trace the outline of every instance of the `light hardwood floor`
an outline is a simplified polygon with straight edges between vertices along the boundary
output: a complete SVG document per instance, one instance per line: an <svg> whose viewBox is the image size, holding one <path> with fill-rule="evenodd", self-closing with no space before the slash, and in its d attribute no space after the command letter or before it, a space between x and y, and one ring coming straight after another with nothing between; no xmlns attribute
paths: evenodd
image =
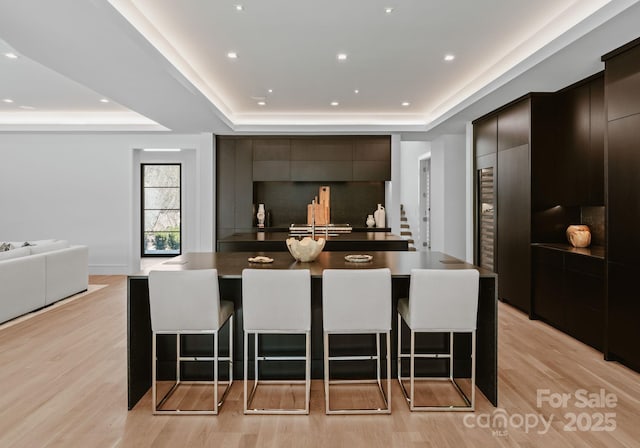
<svg viewBox="0 0 640 448"><path fill-rule="evenodd" d="M219 416L151 416L149 393L130 413L126 407L126 278L121 276L93 276L89 282L108 286L14 325L0 327L0 447L183 447L215 446L232 447L532 447L640 447L640 375L618 364L603 361L601 354L540 322L530 321L522 314L503 304L499 304L499 391L500 409L493 408L479 392L476 413L410 413L395 382L392 391L392 415L360 416L325 416L322 382L314 380L310 416L242 416L242 383L235 384ZM577 408L575 394L578 389L594 392L604 391L617 397L617 407ZM567 408L553 408L546 402L539 408L536 402L537 391L546 389L551 393L571 394ZM607 424L616 426L614 431L594 431L594 427L605 413L613 413ZM569 412L578 416L573 432L564 430L570 420ZM505 431L499 432L498 420L495 415L506 416L508 421ZM546 433L539 416L553 422ZM523 419L532 425L527 429L521 425Z"/></svg>

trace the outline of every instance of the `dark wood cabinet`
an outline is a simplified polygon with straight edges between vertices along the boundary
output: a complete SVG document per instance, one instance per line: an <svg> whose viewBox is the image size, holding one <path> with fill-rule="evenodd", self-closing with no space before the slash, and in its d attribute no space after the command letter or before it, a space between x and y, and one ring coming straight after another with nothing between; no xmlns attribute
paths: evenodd
<svg viewBox="0 0 640 448"><path fill-rule="evenodd" d="M627 264L608 262L607 267L608 284L607 299L607 344L605 354L606 359L621 361L640 372L640 357L638 341L640 341L640 327L638 323L640 316L640 300L638 300L638 292L637 283L638 267Z"/></svg>
<svg viewBox="0 0 640 448"><path fill-rule="evenodd" d="M530 113L531 98L528 96L474 122L474 144L476 155L476 238L483 238L476 245L476 264L483 263L481 259L488 260L486 252L493 250L491 257L493 268L499 275L498 290L498 297L529 314L531 308L530 279L530 171L529 157ZM493 241L487 242L483 230L487 217L486 209L493 205L492 220ZM483 197L481 181L483 177L490 175L492 182L486 183L485 187L491 186L493 196L489 199Z"/></svg>
<svg viewBox="0 0 640 448"><path fill-rule="evenodd" d="M217 225L217 238L222 238L231 235L239 229L250 229L253 224L253 198L252 147L250 141L235 139L217 139L217 157L216 196L217 211L216 215Z"/></svg>
<svg viewBox="0 0 640 448"><path fill-rule="evenodd" d="M291 148L289 139L252 139L253 153L253 181L287 181L291 180L290 168Z"/></svg>
<svg viewBox="0 0 640 448"><path fill-rule="evenodd" d="M342 160L340 161L325 160L317 161L304 161L296 160L291 162L291 181L349 181L353 180L353 163L351 160L347 161Z"/></svg>
<svg viewBox="0 0 640 448"><path fill-rule="evenodd" d="M528 145L530 141L531 119L530 111L531 101L529 97L516 102L498 112L497 132L498 152L523 145Z"/></svg>
<svg viewBox="0 0 640 448"><path fill-rule="evenodd" d="M529 145L527 144L499 151L497 163L498 180L497 201L497 238L498 272L500 280L498 284L498 297L526 312L530 313L530 192L529 169Z"/></svg>
<svg viewBox="0 0 640 448"><path fill-rule="evenodd" d="M590 135L588 161L588 204L605 204L605 199L605 135L604 85L604 76L599 76L590 83Z"/></svg>
<svg viewBox="0 0 640 448"><path fill-rule="evenodd" d="M532 247L532 276L533 316L542 319L556 327L565 330L565 318L563 284L564 256L561 252L538 247Z"/></svg>
<svg viewBox="0 0 640 448"><path fill-rule="evenodd" d="M336 138L328 139L292 139L291 144L291 181L353 181L353 141L349 139Z"/></svg>
<svg viewBox="0 0 640 448"><path fill-rule="evenodd" d="M565 251L542 246L533 246L532 251L532 278L533 316L541 319L581 341L599 350L603 350L604 338L604 301L605 296L604 289L605 261L601 258L580 255Z"/></svg>
<svg viewBox="0 0 640 448"><path fill-rule="evenodd" d="M598 74L555 93L532 93L474 121L474 146L476 158L476 189L482 172L480 167L491 154L497 154L495 169L497 230L495 267L499 277L499 298L531 314L532 309L530 244L534 242L564 242L566 226L580 222L580 207L590 205L602 206L604 202L604 177L603 74ZM544 308L548 321L561 322L559 306L548 300L546 293L539 305ZM478 199L476 214L476 234L478 238L482 215L481 204ZM476 250L476 264L481 263L479 245L483 243L479 239ZM542 276L555 276L552 272L541 271Z"/></svg>
<svg viewBox="0 0 640 448"><path fill-rule="evenodd" d="M604 56L605 66L605 98L607 126L606 130L607 164L607 193L606 200L607 222L607 312L605 358L618 360L635 369L640 371L640 324L640 303L636 279L640 265L637 254L640 250L640 237L637 231L637 224L640 218L640 190L637 183L640 178L640 38Z"/></svg>
<svg viewBox="0 0 640 448"><path fill-rule="evenodd" d="M476 158L497 152L497 116L492 116L474 122L474 145Z"/></svg>
<svg viewBox="0 0 640 448"><path fill-rule="evenodd" d="M640 114L640 48L637 42L628 48L615 51L608 55L603 56L606 66L605 72L606 80L607 120L611 121L632 115Z"/></svg>
<svg viewBox="0 0 640 448"><path fill-rule="evenodd" d="M343 216L359 216L353 223L364 220L371 205L361 200L363 191L375 191L375 195L367 195L375 204L384 201L384 182L391 179L391 137L385 136L217 136L216 141L216 192L217 203L216 214L216 238L220 239L237 232L249 231L255 226L254 193L254 182L283 186L306 192L307 188L300 189L298 182L305 182L307 186L311 184L337 182L345 184L339 190L349 201L335 202L336 212L340 213L340 207L356 199L364 209L351 207L353 212ZM296 221L303 222L306 218L306 203L315 197L312 192L298 204L289 204L300 209L302 217ZM360 188L365 182L372 188ZM353 191L353 196L344 192ZM300 195L292 194L293 199ZM316 195L318 186L314 186ZM277 203L271 200L271 206ZM381 187L383 193L378 194Z"/></svg>
<svg viewBox="0 0 640 448"><path fill-rule="evenodd" d="M640 220L640 114L637 114L608 122L608 201L607 205L608 215L608 260L614 262L640 265L637 255L640 248L640 233L636 230Z"/></svg>

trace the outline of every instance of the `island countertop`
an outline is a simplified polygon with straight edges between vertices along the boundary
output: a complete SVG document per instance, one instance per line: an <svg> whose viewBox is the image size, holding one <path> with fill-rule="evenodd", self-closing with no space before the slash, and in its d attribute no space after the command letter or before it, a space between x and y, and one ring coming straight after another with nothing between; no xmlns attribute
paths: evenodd
<svg viewBox="0 0 640 448"><path fill-rule="evenodd" d="M324 232L316 232L316 238L326 238L325 251L408 251L408 241L400 236L386 232L355 232L325 236ZM287 251L285 240L291 236L286 232L258 232L237 233L218 240L216 249L220 252L242 252L265 251Z"/></svg>
<svg viewBox="0 0 640 448"><path fill-rule="evenodd" d="M239 252L219 252L187 253L151 267L132 276L130 278L146 278L150 270L180 270L217 269L219 278L240 279L244 268L263 269L309 269L312 277L320 278L324 269L364 269L389 268L393 277L398 278L409 278L412 269L477 269L482 277L496 277L496 274L440 252L433 251L415 252L389 251L363 251L373 257L370 262L361 263L345 261L345 256L352 253L339 251L329 252L323 251L314 262L304 263L298 262L287 252L256 252L255 254ZM247 260L255 255L261 255L273 258L274 262L266 264L252 263Z"/></svg>

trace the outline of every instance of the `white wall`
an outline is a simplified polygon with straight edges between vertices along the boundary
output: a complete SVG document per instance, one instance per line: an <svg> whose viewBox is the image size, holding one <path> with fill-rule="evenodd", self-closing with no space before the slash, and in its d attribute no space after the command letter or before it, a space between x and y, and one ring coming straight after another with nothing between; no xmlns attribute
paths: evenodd
<svg viewBox="0 0 640 448"><path fill-rule="evenodd" d="M139 270L139 245L133 247L139 236L139 185L134 182L140 172L135 149L153 147L175 147L189 149L193 160L190 170L185 175L186 186L191 185L194 200L185 204L184 223L188 237L186 251L212 250L214 230L214 151L212 135L134 134L43 134L0 134L0 152L3 168L0 177L0 240L24 240L54 238L66 239L75 244L89 245L89 271L94 274L120 274L133 273Z"/></svg>
<svg viewBox="0 0 640 448"><path fill-rule="evenodd" d="M464 135L444 135L431 142L431 250L440 251L461 259L466 259L467 215L466 208L467 196L466 140Z"/></svg>
<svg viewBox="0 0 640 448"><path fill-rule="evenodd" d="M431 223L431 250L441 252L445 252L445 155L444 142L441 138L431 142L431 189L431 211L430 215Z"/></svg>
<svg viewBox="0 0 640 448"><path fill-rule="evenodd" d="M401 175L400 184L401 188L400 195L400 203L404 205L406 215L415 243L415 248L421 248L420 233L420 164L419 159L430 151L431 146L430 142L422 141L403 141L401 144Z"/></svg>

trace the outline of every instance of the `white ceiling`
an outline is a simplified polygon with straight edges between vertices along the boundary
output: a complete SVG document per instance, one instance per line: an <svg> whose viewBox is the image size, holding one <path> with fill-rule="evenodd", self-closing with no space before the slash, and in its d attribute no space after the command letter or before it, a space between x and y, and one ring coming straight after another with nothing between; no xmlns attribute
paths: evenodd
<svg viewBox="0 0 640 448"><path fill-rule="evenodd" d="M639 36L640 6L637 0L486 0L482 1L404 0L234 0L95 0L79 2L72 0L0 0L0 130L102 129L171 130L177 132L254 133L337 132L402 132L404 138L428 138L438 132L461 132L465 122L527 92L556 90L602 69L600 55ZM20 58L11 60L2 55L14 51ZM456 55L452 62L444 62L445 53ZM226 57L231 50L239 54L236 60ZM339 61L336 54L346 53L347 61ZM394 7L391 14L385 13L385 7Z"/></svg>

